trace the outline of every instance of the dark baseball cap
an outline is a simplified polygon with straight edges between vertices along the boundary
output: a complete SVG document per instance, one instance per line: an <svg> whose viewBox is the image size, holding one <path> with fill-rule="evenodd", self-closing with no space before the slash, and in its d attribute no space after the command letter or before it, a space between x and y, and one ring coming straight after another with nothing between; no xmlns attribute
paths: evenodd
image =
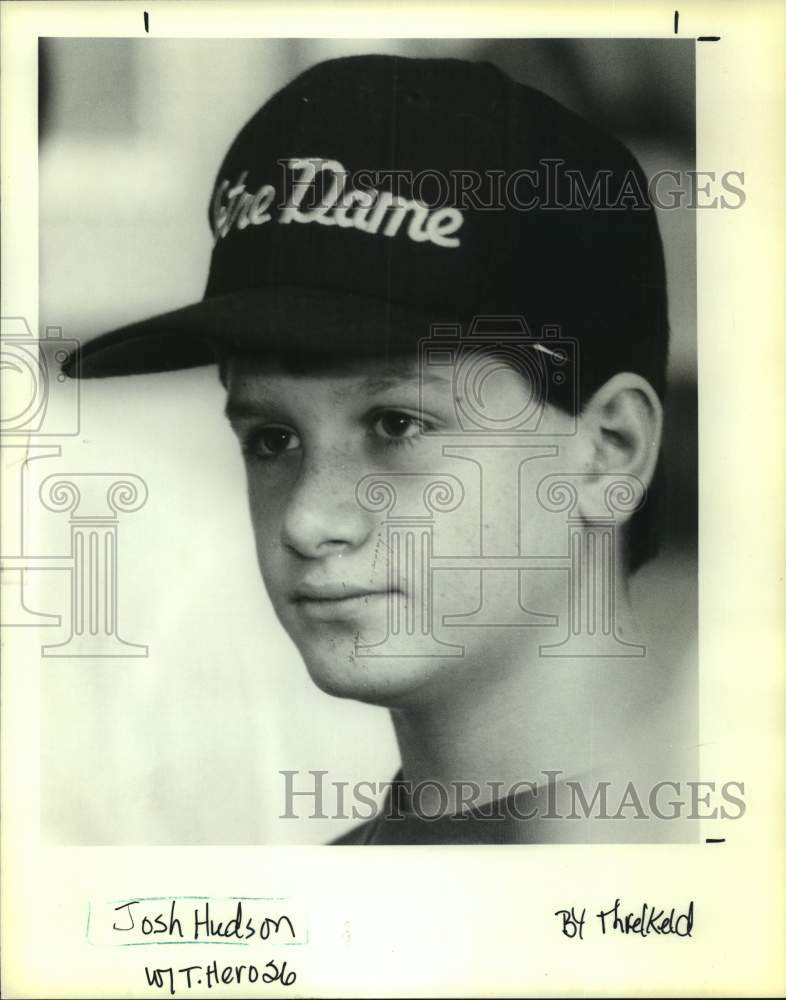
<svg viewBox="0 0 786 1000"><path fill-rule="evenodd" d="M581 345L581 383L597 384L618 370L637 371L663 392L668 332L663 251L641 166L624 145L539 91L516 82L490 63L366 54L315 64L270 98L238 133L219 170L207 210L214 246L203 300L87 341L64 365L68 375L91 377L172 370L210 363L222 352L350 357L399 355L416 349L433 323L469 324L475 316L523 316L532 332L555 325Z"/></svg>

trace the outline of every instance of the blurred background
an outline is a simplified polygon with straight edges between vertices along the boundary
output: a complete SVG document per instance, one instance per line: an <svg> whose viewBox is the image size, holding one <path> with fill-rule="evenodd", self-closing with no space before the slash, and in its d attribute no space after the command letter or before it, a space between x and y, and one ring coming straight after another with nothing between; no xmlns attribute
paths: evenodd
<svg viewBox="0 0 786 1000"><path fill-rule="evenodd" d="M256 567L240 454L222 416L223 393L213 368L160 376L92 381L61 389L60 407L80 406L80 435L64 440L61 459L39 461L40 477L59 471L135 473L147 483L149 500L119 524L119 631L125 640L149 646L143 659L42 659L41 814L44 839L71 844L208 844L323 843L353 824L338 820L284 821L281 770L328 770L327 781L386 780L397 770L398 756L386 711L330 698L313 687L295 649L273 616ZM181 40L42 38L39 51L40 329L61 328L63 337L84 340L118 325L202 298L211 247L206 207L218 166L237 131L267 97L308 65L338 55L371 51L490 60L517 79L537 87L624 140L650 176L659 169L689 171L695 162L694 42L690 40L414 39ZM697 741L697 493L695 212L685 208L658 212L667 262L672 339L664 450L669 491L663 552L635 576L632 584L637 612L656 642L660 659L679 681L686 746ZM35 529L50 550L68 550L68 518L43 510ZM67 596L62 578L42 586L38 601L63 608Z"/></svg>

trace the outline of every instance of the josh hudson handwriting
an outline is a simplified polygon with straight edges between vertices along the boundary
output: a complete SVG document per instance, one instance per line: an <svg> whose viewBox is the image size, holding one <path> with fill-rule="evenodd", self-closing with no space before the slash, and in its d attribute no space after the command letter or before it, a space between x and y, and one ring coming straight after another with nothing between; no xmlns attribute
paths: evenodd
<svg viewBox="0 0 786 1000"><path fill-rule="evenodd" d="M250 939L267 940L272 936L281 934L288 939L295 939L296 935L292 920L285 914L258 916L244 913L243 901L237 900L229 920L225 911L216 915L215 909L211 912L210 901L204 901L184 912L186 908L184 902L173 898L164 912L150 913L136 910L144 901L131 900L115 907L117 916L112 926L113 930L122 934L132 932L140 933L145 937L162 936L181 941L188 940L194 942L228 939L246 941ZM178 913L178 902L182 909Z"/></svg>
<svg viewBox="0 0 786 1000"><path fill-rule="evenodd" d="M610 908L601 910L593 915L602 935L611 934L633 935L641 937L671 935L682 937L691 937L694 923L694 903L691 899L685 912L678 912L676 907L667 910L645 903L633 911L625 912L621 901L618 897ZM571 906L570 908L557 910L554 915L561 919L561 932L565 937L583 940L587 917L586 907L581 909Z"/></svg>

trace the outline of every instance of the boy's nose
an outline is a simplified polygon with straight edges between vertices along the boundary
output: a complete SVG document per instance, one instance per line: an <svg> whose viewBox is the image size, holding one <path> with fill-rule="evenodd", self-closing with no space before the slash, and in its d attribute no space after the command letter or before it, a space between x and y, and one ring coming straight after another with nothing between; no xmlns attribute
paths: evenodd
<svg viewBox="0 0 786 1000"><path fill-rule="evenodd" d="M355 489L363 473L337 457L332 463L329 458L305 464L297 484L289 499L282 525L283 542L291 549L306 558L318 558L340 550L356 548L365 542L373 528L373 516L361 508L356 498Z"/></svg>

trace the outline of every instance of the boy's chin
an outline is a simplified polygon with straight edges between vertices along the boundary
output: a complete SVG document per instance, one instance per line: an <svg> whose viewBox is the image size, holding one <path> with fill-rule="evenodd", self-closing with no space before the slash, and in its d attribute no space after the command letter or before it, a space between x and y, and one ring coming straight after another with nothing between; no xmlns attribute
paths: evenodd
<svg viewBox="0 0 786 1000"><path fill-rule="evenodd" d="M357 655L353 647L349 647L343 654L333 651L332 655L301 650L308 671L313 681L322 691L335 697L351 699L388 708L403 708L424 704L429 688L444 670L457 667L456 661L432 657L382 656Z"/></svg>

